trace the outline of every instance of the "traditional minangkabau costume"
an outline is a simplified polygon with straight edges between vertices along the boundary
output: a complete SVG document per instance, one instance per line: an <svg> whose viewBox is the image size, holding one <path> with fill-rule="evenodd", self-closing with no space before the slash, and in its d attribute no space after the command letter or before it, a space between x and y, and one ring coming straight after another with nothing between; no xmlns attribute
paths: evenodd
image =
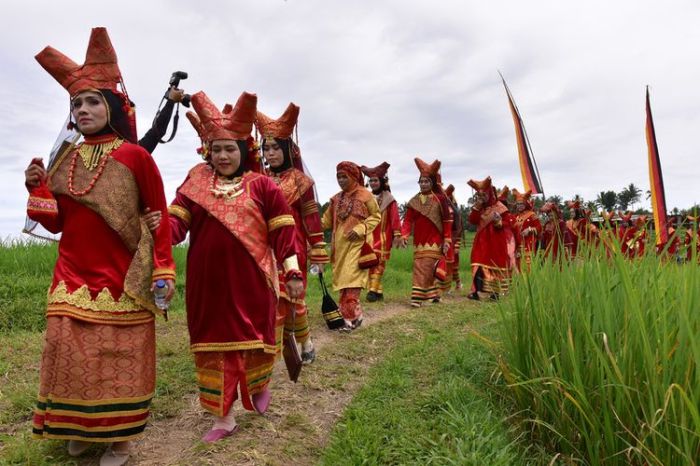
<svg viewBox="0 0 700 466"><path fill-rule="evenodd" d="M187 261L186 302L190 349L194 353L200 402L203 408L220 417L227 416L239 393L244 409L261 411L256 397L264 395L269 403L268 385L276 357L275 325L279 290L277 261L284 263L285 278L301 276L297 262L294 218L281 190L269 177L256 172L260 167L251 133L256 115L257 96L244 92L233 107L227 104L221 112L202 91L192 96L193 111L186 114L202 140L201 153L208 160L211 142L219 140L234 140L241 150L241 164L232 177L220 177L209 163L200 163L191 169L169 208L174 244L183 241L189 231L190 239Z"/></svg>
<svg viewBox="0 0 700 466"><path fill-rule="evenodd" d="M168 219L162 181L156 165L147 151L137 145L133 107L125 93L115 51L105 28L93 28L85 61L81 66L49 46L36 56L39 63L74 97L84 91L93 91L101 96L108 111L108 125L96 134L85 136L85 141L75 149L60 155L49 170L47 183L31 190L27 215L53 233L61 233L57 260L48 294L47 327L41 365L39 395L33 419L33 433L36 437L94 442L121 442L138 438L145 428L155 387L155 314L161 312L156 308L150 288L155 279L175 279L175 265L171 255L170 230L166 223L151 233L141 218L142 208L161 211L164 219Z"/></svg>
<svg viewBox="0 0 700 466"><path fill-rule="evenodd" d="M678 260L680 251L680 236L677 231L676 226L678 219L676 216L668 216L667 235L668 239L664 242L656 244L656 250L657 254L660 255L663 260Z"/></svg>
<svg viewBox="0 0 700 466"><path fill-rule="evenodd" d="M557 260L561 254L568 254L569 248L567 245L571 245L571 235L566 226L566 224L562 218L562 213L558 205L553 202L546 202L539 211L548 217L543 227L541 241L541 247L544 251L544 257Z"/></svg>
<svg viewBox="0 0 700 466"><path fill-rule="evenodd" d="M460 208L459 204L454 196L454 187L451 183L445 190L445 194L453 212L452 237L451 247L453 248L452 261L448 266L452 269L451 277L455 285L455 290L461 290L463 286L462 283L459 269L460 265L460 257L459 255L464 234L464 227Z"/></svg>
<svg viewBox="0 0 700 466"><path fill-rule="evenodd" d="M313 264L325 264L330 262L325 246L317 201L314 190L314 181L305 170L299 147L291 138L297 123L300 108L291 102L281 117L275 120L258 111L256 119L256 126L263 139L263 143L275 141L284 153L284 161L280 167L269 167L269 176L281 189L287 202L291 208L295 223L296 232L295 237L297 254L303 277L304 291L307 285L307 258ZM303 296L293 299L289 297L285 288L283 276L285 272L280 267L280 296L278 309L277 339L281 344L283 330L294 333L297 341L304 347L310 339L310 331L307 307ZM304 350L304 360L310 362L313 357L310 351Z"/></svg>
<svg viewBox="0 0 700 466"><path fill-rule="evenodd" d="M371 302L383 299L382 278L386 268L386 264L390 257L391 250L394 239L401 236L401 226L398 209L398 204L391 193L388 181L387 171L390 166L386 161L380 165L372 168L364 166L360 168L367 178L378 178L381 184L377 191L373 192L381 213L381 219L379 224L373 231L372 247L379 260L378 264L369 270L369 287L367 299Z"/></svg>
<svg viewBox="0 0 700 466"><path fill-rule="evenodd" d="M479 209L472 207L468 220L477 227L471 254L472 285L469 297L478 300L480 292L488 293L490 297L496 298L500 295L507 293L512 273L516 270L516 243L513 229L514 217L503 203L497 200L496 193L492 185L491 178L487 178L481 181L469 180L467 184L485 197L485 205Z"/></svg>
<svg viewBox="0 0 700 466"><path fill-rule="evenodd" d="M590 245L597 237L597 228L591 222L589 217L590 211L584 210L579 200L566 201L567 208L569 208L572 218L566 221L566 227L569 233L570 238L569 247L569 252L572 258L576 256L579 249L579 245L585 242Z"/></svg>
<svg viewBox="0 0 700 466"><path fill-rule="evenodd" d="M441 162L436 160L428 164L416 156L415 161L421 177L429 177L432 182L432 191L428 194L417 193L408 203L402 225L402 238L407 239L413 232L413 244L414 248L411 305L418 308L426 301L440 301L440 290L435 274L438 263L441 259L446 259L443 253L443 245L452 243L452 215L446 198L439 184L438 179Z"/></svg>
<svg viewBox="0 0 700 466"><path fill-rule="evenodd" d="M516 205L515 219L513 225L517 247L516 259L517 257L517 265L519 270L528 270L531 264L532 258L536 252L542 230L542 225L539 218L533 209L533 204L531 198L531 191L528 190L524 193L520 193L517 189L513 189L512 191ZM522 211L519 207L522 206Z"/></svg>
<svg viewBox="0 0 700 466"><path fill-rule="evenodd" d="M380 222L381 218L378 205L374 197L364 186L364 181L360 167L348 160L337 165L337 172L346 174L350 181L350 187L333 196L322 218L322 228L332 230L331 251L331 259L334 290L340 291L339 310L346 322L354 323L351 328L362 322L362 312L359 299L361 290L367 288L369 280L369 269L360 269L359 264L362 257L363 244L367 242L371 246L373 239L373 231ZM352 230L359 236L359 240L349 240L347 236Z"/></svg>
<svg viewBox="0 0 700 466"><path fill-rule="evenodd" d="M617 238L620 243L620 250L623 255L628 258L632 258L636 256L638 252L636 248L638 231L635 225L633 224L632 219L633 214L629 212L624 213L620 211L618 214L620 221L616 231Z"/></svg>

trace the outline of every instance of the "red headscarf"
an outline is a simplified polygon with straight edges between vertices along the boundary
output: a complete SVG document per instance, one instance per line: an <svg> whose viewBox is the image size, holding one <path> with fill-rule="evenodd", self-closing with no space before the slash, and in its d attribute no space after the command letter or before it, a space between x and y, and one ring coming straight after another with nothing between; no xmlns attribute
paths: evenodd
<svg viewBox="0 0 700 466"><path fill-rule="evenodd" d="M346 174L353 182L363 186L364 181L362 172L359 166L353 162L347 161L343 161L338 164L336 168L337 172L342 172Z"/></svg>

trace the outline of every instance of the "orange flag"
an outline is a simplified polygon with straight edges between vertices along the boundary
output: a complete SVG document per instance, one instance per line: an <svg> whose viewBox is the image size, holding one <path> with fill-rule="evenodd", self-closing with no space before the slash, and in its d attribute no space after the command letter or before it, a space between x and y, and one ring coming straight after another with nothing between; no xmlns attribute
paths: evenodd
<svg viewBox="0 0 700 466"><path fill-rule="evenodd" d="M651 199L657 245L664 244L668 241L667 213L662 172L654 126L650 104L649 90L647 85L646 96L646 138L648 149L648 159L650 183Z"/></svg>

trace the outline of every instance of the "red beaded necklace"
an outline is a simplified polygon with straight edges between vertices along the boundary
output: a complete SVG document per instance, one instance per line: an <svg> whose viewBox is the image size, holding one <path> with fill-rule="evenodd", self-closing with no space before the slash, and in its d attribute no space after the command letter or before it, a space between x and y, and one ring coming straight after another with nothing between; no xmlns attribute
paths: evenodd
<svg viewBox="0 0 700 466"><path fill-rule="evenodd" d="M112 138L109 141L109 146L105 152L101 156L97 171L86 188L80 191L76 191L74 188L74 178L75 170L80 153L80 150L76 150L72 156L68 174L68 189L71 194L76 197L81 197L87 194L91 191L102 174L112 151L118 148L124 140L118 139L116 140Z"/></svg>

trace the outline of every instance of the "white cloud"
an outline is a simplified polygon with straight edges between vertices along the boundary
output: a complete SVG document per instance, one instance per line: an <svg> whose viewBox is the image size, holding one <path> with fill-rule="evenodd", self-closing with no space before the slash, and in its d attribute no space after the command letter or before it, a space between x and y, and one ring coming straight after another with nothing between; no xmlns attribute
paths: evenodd
<svg viewBox="0 0 700 466"><path fill-rule="evenodd" d="M244 89L259 94L259 109L275 117L292 101L301 106L299 133L302 152L317 181L322 203L335 193L334 166L343 159L374 166L384 160L391 162L390 176L395 197L405 201L417 188L413 156L442 159L445 181L456 185L459 200L467 197L466 179L492 175L496 184L520 187L513 127L497 68L505 74L523 116L547 193L592 198L601 190L618 190L632 182L646 189L648 185L644 131L644 85L650 84L669 207L685 207L700 200L696 181L700 174L694 140L699 119L700 93L697 89L700 7L696 2L676 0L661 3L648 0L570 2L554 1L325 2L320 0L265 0L254 2L125 1L101 6L93 2L6 1L0 23L0 96L4 105L0 158L3 168L0 186L0 237L17 233L22 226L24 204L23 169L32 156L47 153L67 113L67 93L32 59L47 43L82 62L91 26L107 26L117 51L129 93L138 106L140 131L148 127L171 71L186 69L191 77L182 83L190 93L203 89L219 104L233 102ZM189 167L198 161L196 135L183 117L177 138L154 153L166 183L167 196L170 200Z"/></svg>

